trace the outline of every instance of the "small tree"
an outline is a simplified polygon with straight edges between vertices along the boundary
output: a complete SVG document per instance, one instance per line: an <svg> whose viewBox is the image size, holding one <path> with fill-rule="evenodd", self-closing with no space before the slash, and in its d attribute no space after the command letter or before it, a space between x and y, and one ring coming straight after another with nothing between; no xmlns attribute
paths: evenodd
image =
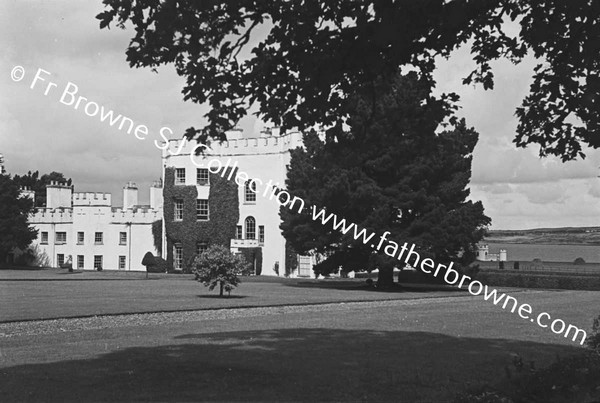
<svg viewBox="0 0 600 403"><path fill-rule="evenodd" d="M211 292L218 284L220 289L220 295L222 298L224 290L229 292L241 282L238 276L248 274L250 270L250 266L243 257L232 253L229 249L221 245L212 245L203 253L196 258L194 262L194 272L196 279L204 284Z"/></svg>
<svg viewBox="0 0 600 403"><path fill-rule="evenodd" d="M581 265L586 263L584 259L581 257L579 257L575 259L574 262L575 265Z"/></svg>
<svg viewBox="0 0 600 403"><path fill-rule="evenodd" d="M144 256L141 262L141 264L145 266L146 268L146 278L148 278L148 274L150 266L153 266L155 263L154 256L149 250Z"/></svg>

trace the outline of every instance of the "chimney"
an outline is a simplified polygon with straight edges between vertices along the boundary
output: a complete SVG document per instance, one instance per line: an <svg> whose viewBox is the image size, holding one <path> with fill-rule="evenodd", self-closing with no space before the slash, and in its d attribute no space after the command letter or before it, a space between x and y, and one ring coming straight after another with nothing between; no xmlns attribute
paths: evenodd
<svg viewBox="0 0 600 403"><path fill-rule="evenodd" d="M152 210L160 210L163 208L162 187L162 181L160 180L154 182L150 189L150 205Z"/></svg>
<svg viewBox="0 0 600 403"><path fill-rule="evenodd" d="M56 181L51 181L51 183L46 186L46 208L50 209L63 208L72 208L72 188L66 184L60 183Z"/></svg>
<svg viewBox="0 0 600 403"><path fill-rule="evenodd" d="M128 182L123 189L123 209L131 209L138 205L138 190L137 185L133 182Z"/></svg>
<svg viewBox="0 0 600 403"><path fill-rule="evenodd" d="M228 141L233 140L241 139L243 136L243 130L240 128L237 127L225 133Z"/></svg>

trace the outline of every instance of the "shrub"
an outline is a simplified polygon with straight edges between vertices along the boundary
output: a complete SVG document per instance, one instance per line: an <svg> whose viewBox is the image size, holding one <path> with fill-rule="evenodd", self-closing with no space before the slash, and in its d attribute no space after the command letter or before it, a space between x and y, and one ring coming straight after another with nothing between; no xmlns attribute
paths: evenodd
<svg viewBox="0 0 600 403"><path fill-rule="evenodd" d="M535 263L542 263L542 260L539 258L534 258L533 261Z"/></svg>
<svg viewBox="0 0 600 403"><path fill-rule="evenodd" d="M273 269L277 276L279 276L279 263L277 260L274 264L274 268Z"/></svg>
<svg viewBox="0 0 600 403"><path fill-rule="evenodd" d="M147 266L147 272L150 273L170 273L174 272L174 271L172 267L166 260L161 257L157 256L158 257L153 257L153 262L152 264Z"/></svg>
<svg viewBox="0 0 600 403"><path fill-rule="evenodd" d="M592 334L588 336L586 344L588 348L589 348L596 353L600 355L600 315L594 319L592 330Z"/></svg>
<svg viewBox="0 0 600 403"><path fill-rule="evenodd" d="M517 261L516 260L513 264L513 269L515 270L519 270L520 268L520 263Z"/></svg>
<svg viewBox="0 0 600 403"><path fill-rule="evenodd" d="M575 259L573 263L576 265L586 264L584 263L586 263L584 259L581 257L579 257Z"/></svg>
<svg viewBox="0 0 600 403"><path fill-rule="evenodd" d="M219 284L220 296L223 297L223 291L231 292L240 282L239 275L248 274L251 270L250 266L241 255L235 255L227 248L221 245L212 245L203 253L197 257L194 263L194 272L197 281L202 282L211 291Z"/></svg>

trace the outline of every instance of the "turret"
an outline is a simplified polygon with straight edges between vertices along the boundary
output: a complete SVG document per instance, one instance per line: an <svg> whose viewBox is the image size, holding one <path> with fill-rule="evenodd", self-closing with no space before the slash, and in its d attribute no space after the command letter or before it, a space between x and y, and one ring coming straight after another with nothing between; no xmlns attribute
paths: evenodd
<svg viewBox="0 0 600 403"><path fill-rule="evenodd" d="M130 209L138 205L138 188L136 184L132 182L128 182L123 189L123 209Z"/></svg>
<svg viewBox="0 0 600 403"><path fill-rule="evenodd" d="M46 208L52 209L61 208L72 208L72 190L71 186L67 186L65 183L61 183L56 181L52 181L49 185L46 186Z"/></svg>

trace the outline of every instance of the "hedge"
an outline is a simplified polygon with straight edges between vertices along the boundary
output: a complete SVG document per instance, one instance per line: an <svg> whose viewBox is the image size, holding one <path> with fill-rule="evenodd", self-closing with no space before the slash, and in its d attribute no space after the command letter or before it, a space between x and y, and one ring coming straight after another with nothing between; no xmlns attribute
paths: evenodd
<svg viewBox="0 0 600 403"><path fill-rule="evenodd" d="M597 275L577 275L573 274L539 273L521 273L482 271L477 275L477 280L487 285L496 286L526 288L562 289L579 290L600 290L600 273Z"/></svg>

